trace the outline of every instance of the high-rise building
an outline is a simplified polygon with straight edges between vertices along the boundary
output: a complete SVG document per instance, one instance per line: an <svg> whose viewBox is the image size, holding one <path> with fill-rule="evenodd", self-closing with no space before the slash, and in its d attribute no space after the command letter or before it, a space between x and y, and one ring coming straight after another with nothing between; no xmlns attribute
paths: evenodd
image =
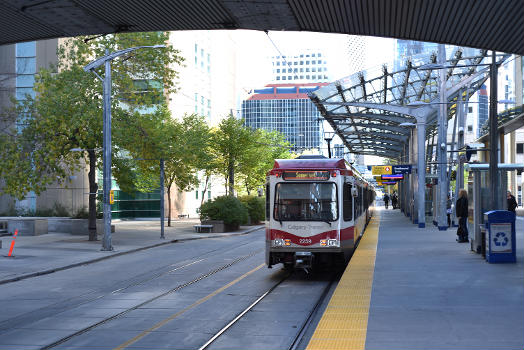
<svg viewBox="0 0 524 350"><path fill-rule="evenodd" d="M237 41L237 33L229 31L178 31L170 33L170 43L176 49L180 50L180 54L185 60L182 67L176 68L179 73L178 86L179 90L169 96L169 108L174 118L181 118L185 114L196 114L206 117L207 122L212 126L216 126L224 118L231 114L236 115L238 88L238 68L237 59L239 48ZM197 216L197 210L203 201L209 200L217 196L225 194L222 179L212 179L210 183L206 183L204 175L199 174L200 184L191 191L173 193L172 214Z"/></svg>
<svg viewBox="0 0 524 350"><path fill-rule="evenodd" d="M247 126L254 128L261 128L269 131L276 130L284 134L289 142L294 145L294 150L297 152L310 149L319 149L322 145L323 139L321 133L321 126L322 118L316 107L308 97L307 93L327 84L328 83L310 83L308 84L271 84L262 89L258 89L246 100L242 104L242 115Z"/></svg>
<svg viewBox="0 0 524 350"><path fill-rule="evenodd" d="M328 70L328 63L326 58L320 50L311 50L309 49L298 52L289 54L277 55L271 57L273 73L273 82L283 84L290 82L291 83L318 82L327 82L331 80Z"/></svg>

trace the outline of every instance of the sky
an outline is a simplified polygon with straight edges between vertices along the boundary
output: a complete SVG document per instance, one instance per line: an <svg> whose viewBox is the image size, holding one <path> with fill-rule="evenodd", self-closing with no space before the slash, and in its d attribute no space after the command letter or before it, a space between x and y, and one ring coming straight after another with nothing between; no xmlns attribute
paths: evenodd
<svg viewBox="0 0 524 350"><path fill-rule="evenodd" d="M331 77L335 80L345 77L356 72L350 70L351 65L349 61L350 57L349 36L344 34L334 34L307 32L271 31L267 34L259 31L240 30L237 36L238 44L242 48L239 62L243 65L240 69L246 73L241 83L244 87L261 87L267 84L272 75L269 57L276 55L280 55L279 51L285 54L286 51L295 51L309 49L320 49L327 57ZM395 39L372 37L363 37L366 43L366 49L359 54L352 52L351 54L359 56L364 64L363 68L380 67L382 63L394 56ZM254 72L253 67L258 67Z"/></svg>

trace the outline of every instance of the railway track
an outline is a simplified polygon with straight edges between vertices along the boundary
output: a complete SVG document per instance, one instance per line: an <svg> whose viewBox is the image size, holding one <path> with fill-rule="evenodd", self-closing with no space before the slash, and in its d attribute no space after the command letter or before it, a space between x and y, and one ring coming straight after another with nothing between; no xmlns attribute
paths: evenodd
<svg viewBox="0 0 524 350"><path fill-rule="evenodd" d="M297 332L296 334L290 343L289 350L298 350L311 324L325 300L334 283L339 280L340 274L336 273L326 285L314 306L310 311L306 319L304 319L300 327L297 328ZM285 277L276 283L265 292L256 300L241 312L225 326L208 340L206 343L201 346L198 350L206 350L250 311L267 297L294 273L288 272Z"/></svg>
<svg viewBox="0 0 524 350"><path fill-rule="evenodd" d="M238 258L226 264L220 266L200 275L193 279L184 283L180 284L175 287L148 299L138 304L89 326L75 332L52 343L40 348L40 350L48 350L75 338L102 325L125 315L134 310L138 309L167 295L181 290L215 274L261 253L264 250L260 249ZM200 259L169 270L165 272L158 274L154 277L145 279L140 282L132 283L125 287L117 289L105 295L99 296L91 301L102 298L102 297L122 291L126 289L151 280L160 276L165 275L190 266L205 259Z"/></svg>

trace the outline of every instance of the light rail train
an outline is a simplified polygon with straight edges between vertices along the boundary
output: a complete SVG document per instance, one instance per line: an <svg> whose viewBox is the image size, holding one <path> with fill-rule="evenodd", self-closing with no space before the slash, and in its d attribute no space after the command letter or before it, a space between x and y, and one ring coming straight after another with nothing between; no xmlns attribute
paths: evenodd
<svg viewBox="0 0 524 350"><path fill-rule="evenodd" d="M373 213L375 196L375 189L352 166L343 159L327 158L320 156L302 156L295 159L276 159L272 170L268 172L266 187L266 263L268 267L282 263L286 269L305 268L347 262Z"/></svg>

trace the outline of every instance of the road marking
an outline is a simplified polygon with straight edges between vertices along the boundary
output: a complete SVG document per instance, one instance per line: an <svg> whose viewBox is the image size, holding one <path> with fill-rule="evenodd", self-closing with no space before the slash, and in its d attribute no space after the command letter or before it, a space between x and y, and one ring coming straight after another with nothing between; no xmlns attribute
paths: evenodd
<svg viewBox="0 0 524 350"><path fill-rule="evenodd" d="M200 299L191 305L163 320L124 343L113 349L116 350L120 350L124 349L134 343L138 341L150 333L163 326L177 317L188 311L193 308L201 304L235 284L263 267L266 264L262 264L251 270L227 284L204 297Z"/></svg>
<svg viewBox="0 0 524 350"><path fill-rule="evenodd" d="M370 301L372 288L380 220L380 211L376 211L375 215L370 222L333 295L308 345L306 350L321 350L325 349L336 350L360 350L365 348Z"/></svg>

